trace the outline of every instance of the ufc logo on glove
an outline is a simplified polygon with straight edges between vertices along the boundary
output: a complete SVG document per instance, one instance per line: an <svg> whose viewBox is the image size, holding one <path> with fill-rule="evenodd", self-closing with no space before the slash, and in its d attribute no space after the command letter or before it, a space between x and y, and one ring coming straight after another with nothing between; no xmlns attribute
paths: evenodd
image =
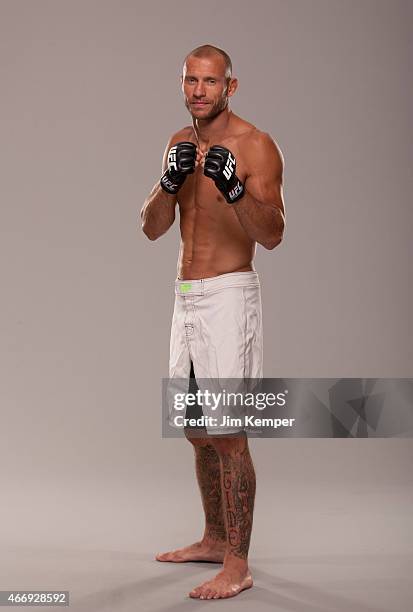
<svg viewBox="0 0 413 612"><path fill-rule="evenodd" d="M227 180L230 180L234 170L234 166L236 162L234 156L233 158L230 152L228 156L228 157L223 173Z"/></svg>
<svg viewBox="0 0 413 612"><path fill-rule="evenodd" d="M171 148L169 152L168 159L168 165L169 169L173 168L171 169L177 170L176 158L176 154L177 148L176 146L171 147Z"/></svg>

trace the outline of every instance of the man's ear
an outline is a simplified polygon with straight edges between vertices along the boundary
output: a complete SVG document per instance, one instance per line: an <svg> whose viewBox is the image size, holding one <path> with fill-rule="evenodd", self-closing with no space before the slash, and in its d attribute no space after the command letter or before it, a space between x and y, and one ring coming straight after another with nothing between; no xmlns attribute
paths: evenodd
<svg viewBox="0 0 413 612"><path fill-rule="evenodd" d="M231 78L229 81L227 88L227 96L230 97L234 94L237 89L238 85L238 79L236 78Z"/></svg>

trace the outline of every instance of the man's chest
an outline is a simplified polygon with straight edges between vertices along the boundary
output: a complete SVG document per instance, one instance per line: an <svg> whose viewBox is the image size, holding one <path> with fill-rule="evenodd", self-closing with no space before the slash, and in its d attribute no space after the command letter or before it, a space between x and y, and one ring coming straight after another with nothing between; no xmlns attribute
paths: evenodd
<svg viewBox="0 0 413 612"><path fill-rule="evenodd" d="M185 207L194 205L202 207L217 204L228 206L223 196L216 186L212 179L204 175L204 168L200 163L193 174L187 177L184 184L179 193L178 200L181 206ZM240 181L244 184L248 174L248 170L246 156L238 142L234 139L222 140L222 142L212 143L211 146L216 144L227 148L235 159L235 172Z"/></svg>

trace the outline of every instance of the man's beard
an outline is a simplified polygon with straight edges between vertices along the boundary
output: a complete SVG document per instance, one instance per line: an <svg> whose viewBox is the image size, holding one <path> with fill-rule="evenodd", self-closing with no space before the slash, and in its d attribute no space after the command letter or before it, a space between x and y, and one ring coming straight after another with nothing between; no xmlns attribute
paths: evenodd
<svg viewBox="0 0 413 612"><path fill-rule="evenodd" d="M212 105L209 112L205 116L199 117L195 114L193 114L191 105L186 98L185 100L185 105L188 110L193 118L202 120L211 119L215 118L218 115L227 107L228 103L228 98L225 97L218 102Z"/></svg>

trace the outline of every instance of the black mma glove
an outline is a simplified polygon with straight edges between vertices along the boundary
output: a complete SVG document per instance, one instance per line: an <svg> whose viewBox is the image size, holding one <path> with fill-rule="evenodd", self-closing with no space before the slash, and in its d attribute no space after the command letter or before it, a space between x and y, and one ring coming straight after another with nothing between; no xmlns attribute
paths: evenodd
<svg viewBox="0 0 413 612"><path fill-rule="evenodd" d="M160 180L160 184L163 190L170 194L175 194L178 192L185 180L187 175L193 173L195 169L196 151L196 145L190 142L179 142L170 148L167 161L168 165L166 170Z"/></svg>
<svg viewBox="0 0 413 612"><path fill-rule="evenodd" d="M218 145L210 148L206 155L204 165L204 174L214 180L216 186L222 193L229 204L233 203L240 199L244 194L244 187L238 178L235 173L236 167L236 161L234 155L226 148Z"/></svg>

